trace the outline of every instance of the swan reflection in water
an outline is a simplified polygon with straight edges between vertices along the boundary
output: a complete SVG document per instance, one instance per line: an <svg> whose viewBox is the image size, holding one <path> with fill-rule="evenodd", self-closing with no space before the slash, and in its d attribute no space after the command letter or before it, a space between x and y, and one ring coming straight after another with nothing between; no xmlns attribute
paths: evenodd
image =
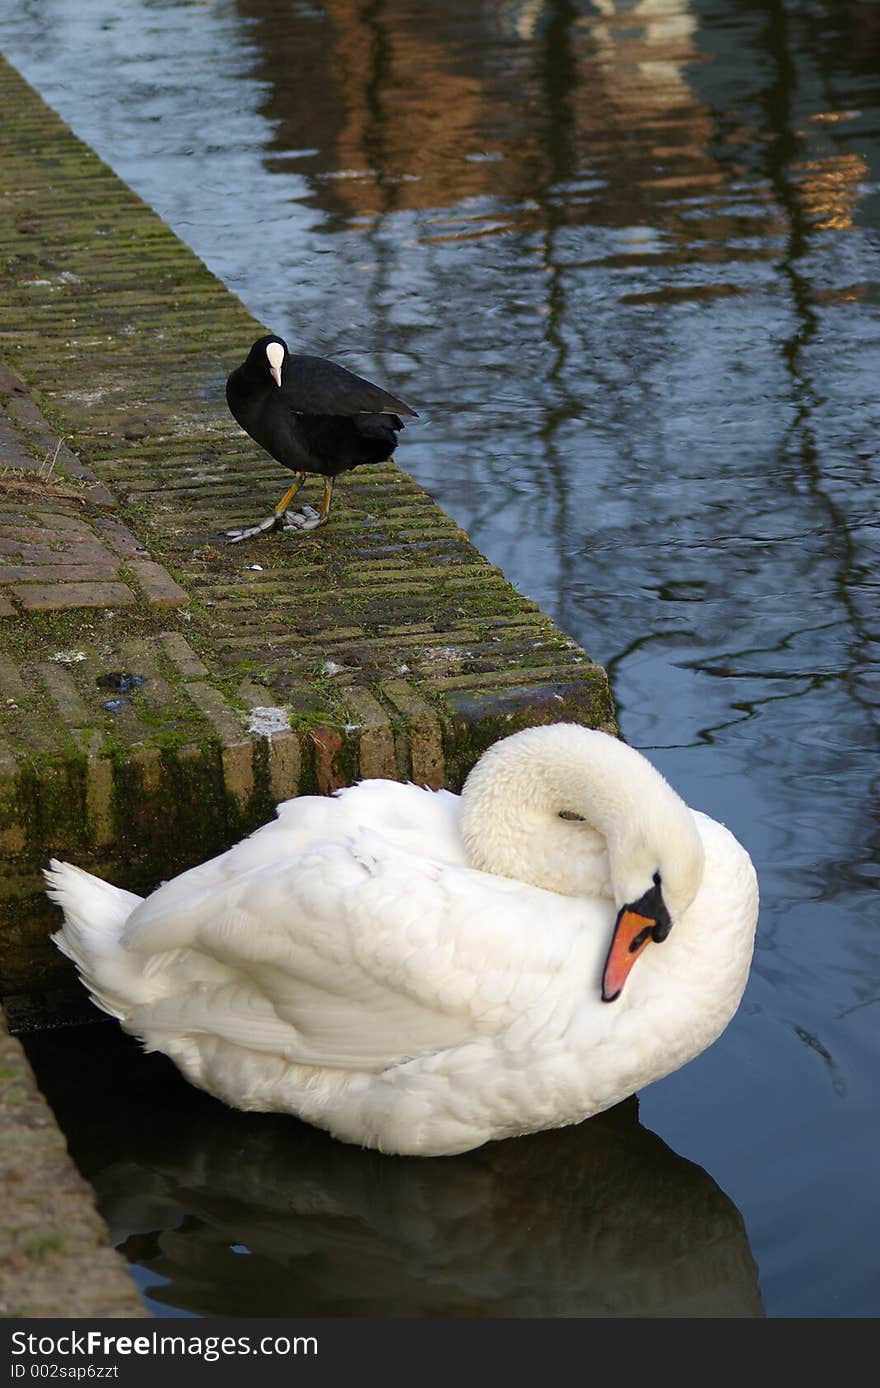
<svg viewBox="0 0 880 1388"><path fill-rule="evenodd" d="M73 1154L95 1188L114 1243L141 1270L139 1281L153 1304L201 1315L416 1317L762 1317L758 1276L742 1217L704 1169L676 1154L639 1122L636 1098L574 1127L498 1142L452 1158L395 1158L345 1145L287 1116L236 1113L186 1085L162 1055L141 1056L131 1040L102 1024L82 1029L88 1044L70 1045L70 1031L35 1037L28 1050L68 1133ZM84 1086L95 1077L92 1060L104 1077L88 1094Z"/></svg>

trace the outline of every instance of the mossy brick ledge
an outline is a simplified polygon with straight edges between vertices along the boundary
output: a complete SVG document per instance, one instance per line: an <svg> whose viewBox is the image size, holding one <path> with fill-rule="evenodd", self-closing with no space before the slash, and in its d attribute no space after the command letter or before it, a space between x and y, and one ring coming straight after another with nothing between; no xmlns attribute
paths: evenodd
<svg viewBox="0 0 880 1388"><path fill-rule="evenodd" d="M109 1247L106 1226L96 1210L93 1193L74 1165L51 1111L36 1085L35 1078L18 1041L8 1033L0 1013L0 1267L0 1317L128 1318L148 1316L121 1256Z"/></svg>
<svg viewBox="0 0 880 1388"><path fill-rule="evenodd" d="M138 197L78 139L9 65L0 60L2 191L0 195L0 274L5 308L0 340L0 887L0 989L14 1018L17 998L39 999L47 1019L57 1016L69 994L70 968L47 940L58 921L42 890L41 870L51 855L68 857L134 890L148 891L162 879L222 849L270 817L277 800L302 792L327 793L361 776L387 776L458 788L475 759L498 737L529 724L567 719L615 730L607 675L473 547L465 533L395 464L363 468L340 479L330 526L313 534L269 536L230 548L221 532L272 508L287 476L241 434L226 411L222 383L263 327ZM401 379L387 384L411 395Z"/></svg>

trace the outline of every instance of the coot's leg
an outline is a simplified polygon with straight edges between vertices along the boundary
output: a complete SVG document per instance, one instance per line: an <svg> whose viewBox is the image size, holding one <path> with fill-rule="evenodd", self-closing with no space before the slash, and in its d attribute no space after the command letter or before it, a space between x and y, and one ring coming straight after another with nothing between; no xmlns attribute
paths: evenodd
<svg viewBox="0 0 880 1388"><path fill-rule="evenodd" d="M243 541L276 528L290 528L285 525L285 520L288 514L287 507L306 479L306 473L298 471L294 473L295 481L285 493L275 508L272 514L255 524L251 526L225 532L228 543L235 543Z"/></svg>
<svg viewBox="0 0 880 1388"><path fill-rule="evenodd" d="M304 506L301 512L286 512L284 530L312 531L325 524L329 516L332 495L335 479L331 477L324 477L324 491L321 504L320 511L316 511L310 506Z"/></svg>

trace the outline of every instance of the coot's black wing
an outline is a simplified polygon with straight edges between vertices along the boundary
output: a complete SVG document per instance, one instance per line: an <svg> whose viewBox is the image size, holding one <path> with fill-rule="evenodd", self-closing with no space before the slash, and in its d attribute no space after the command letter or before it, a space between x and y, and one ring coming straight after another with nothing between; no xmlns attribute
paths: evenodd
<svg viewBox="0 0 880 1388"><path fill-rule="evenodd" d="M285 362L280 395L290 409L298 413L317 415L351 416L357 414L400 414L416 416L417 412L396 396L367 381L334 362L323 358L304 355L290 355Z"/></svg>

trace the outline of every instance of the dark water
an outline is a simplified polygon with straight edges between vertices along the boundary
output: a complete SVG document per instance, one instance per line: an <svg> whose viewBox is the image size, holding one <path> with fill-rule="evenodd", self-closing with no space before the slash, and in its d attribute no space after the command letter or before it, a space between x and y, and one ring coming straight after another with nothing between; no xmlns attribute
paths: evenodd
<svg viewBox="0 0 880 1388"><path fill-rule="evenodd" d="M878 223L880 219L880 4L627 0L403 0L207 3L29 1L0 18L0 46L66 119L149 201L264 322L306 350L350 353L344 361L401 393L421 411L397 456L489 556L610 671L625 737L653 758L690 802L726 822L752 852L763 888L757 955L741 1012L709 1053L640 1096L640 1125L633 1113L443 1164L385 1162L339 1148L283 1120L239 1119L163 1079L101 1076L89 1104L52 1060L73 1143L152 1302L168 1314L277 1308L277 1313L515 1315L714 1314L863 1318L880 1313L877 1254L878 870ZM166 1119L145 1148L141 1095ZM542 1217L525 1228L538 1188ZM644 1172L669 1172L660 1193Z"/></svg>
<svg viewBox="0 0 880 1388"><path fill-rule="evenodd" d="M93 1181L114 1241L137 1266L138 1277L157 1314L512 1317L685 1316L761 1316L758 1272L741 1213L703 1168L681 1157L639 1122L636 1099L580 1126L487 1147L454 1159L397 1159L349 1147L288 1117L236 1114L187 1086L164 1056L140 1057L135 1043L110 1026L32 1036L28 1047L80 1164Z"/></svg>

